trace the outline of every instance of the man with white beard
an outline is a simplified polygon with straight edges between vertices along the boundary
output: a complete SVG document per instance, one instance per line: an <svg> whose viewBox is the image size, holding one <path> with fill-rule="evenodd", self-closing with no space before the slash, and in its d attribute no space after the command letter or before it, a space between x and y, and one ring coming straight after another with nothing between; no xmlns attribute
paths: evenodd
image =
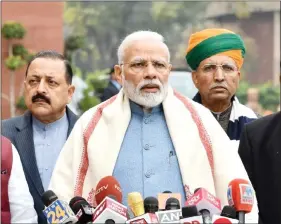
<svg viewBox="0 0 281 224"><path fill-rule="evenodd" d="M203 187L221 199L222 205L228 204L226 191L230 181L235 178L249 179L236 149L224 150L231 147L228 137L208 109L184 97L172 89L167 83L171 68L169 50L160 34L149 31L137 31L126 37L121 44L118 50L118 65L115 65L115 73L124 85L119 94L87 111L81 116L62 150L54 171L50 187L61 199L68 200L77 195L84 197L94 205L94 189L101 178L112 175L119 181L123 194L123 202L126 206L128 193L137 191L141 193L143 197L152 196L156 197L158 193L168 190L182 194L182 202L192 194L196 188Z"/></svg>

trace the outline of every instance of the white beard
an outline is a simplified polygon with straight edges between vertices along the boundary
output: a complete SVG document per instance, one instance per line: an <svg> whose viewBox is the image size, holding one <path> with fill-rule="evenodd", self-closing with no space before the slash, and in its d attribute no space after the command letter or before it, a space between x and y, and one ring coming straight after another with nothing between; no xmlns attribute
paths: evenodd
<svg viewBox="0 0 281 224"><path fill-rule="evenodd" d="M168 83L162 84L158 79L148 80L144 80L139 83L137 87L135 87L135 86L132 82L125 80L125 78L122 74L122 79L124 92L130 100L146 108L152 108L159 105L163 102L167 95L168 91ZM141 88L149 84L159 85L159 90L155 93L146 93L142 91L141 92Z"/></svg>

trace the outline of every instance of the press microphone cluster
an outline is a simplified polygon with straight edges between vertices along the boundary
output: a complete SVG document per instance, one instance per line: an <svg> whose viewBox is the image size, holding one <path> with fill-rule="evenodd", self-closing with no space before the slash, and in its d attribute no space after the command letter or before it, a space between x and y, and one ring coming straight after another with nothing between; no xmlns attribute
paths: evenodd
<svg viewBox="0 0 281 224"><path fill-rule="evenodd" d="M101 179L96 187L95 199L97 203L97 207L93 208L84 198L77 196L70 200L69 205L57 197L53 191L47 191L43 194L42 199L46 207L43 211L47 219L48 223L86 224L95 223L104 223L108 224L123 223L131 224L160 223L208 224L245 224L245 214L251 212L254 201L254 191L248 181L241 179L236 179L230 182L227 191L227 195L229 206L225 206L221 210L221 201L204 188L197 188L192 196L188 198L184 206L181 206L181 195L177 193L173 193L168 191L158 194L158 197L147 197L143 200L141 193L137 192L132 192L128 194L128 205L134 217L130 219L127 207L122 204L122 190L117 180L112 176L108 176Z"/></svg>

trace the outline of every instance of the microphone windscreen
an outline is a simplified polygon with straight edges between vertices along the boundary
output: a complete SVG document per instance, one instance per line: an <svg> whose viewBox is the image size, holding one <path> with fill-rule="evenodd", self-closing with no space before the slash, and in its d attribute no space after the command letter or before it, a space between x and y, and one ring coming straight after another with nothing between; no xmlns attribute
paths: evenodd
<svg viewBox="0 0 281 224"><path fill-rule="evenodd" d="M178 199L172 197L168 199L167 199L165 207L165 210L171 210L180 209L180 203Z"/></svg>
<svg viewBox="0 0 281 224"><path fill-rule="evenodd" d="M110 196L111 196L115 197L117 202L122 203L122 193L120 185L118 181L112 176L106 176L100 180L96 187L95 200L96 198L97 205L98 205L103 201L105 197Z"/></svg>
<svg viewBox="0 0 281 224"><path fill-rule="evenodd" d="M77 214L81 207L81 205L85 205L90 206L90 205L83 197L77 196L73 198L72 198L69 203L69 205L72 210L75 214Z"/></svg>
<svg viewBox="0 0 281 224"><path fill-rule="evenodd" d="M166 190L168 191L161 192L164 193L168 193L168 194L173 192Z"/></svg>
<svg viewBox="0 0 281 224"><path fill-rule="evenodd" d="M232 219L236 219L237 218L237 214L235 209L231 206L224 206L221 213L221 216L227 217Z"/></svg>
<svg viewBox="0 0 281 224"><path fill-rule="evenodd" d="M158 211L159 209L158 205L158 201L157 198L153 197L147 197L146 199L145 197L144 203L144 207L145 213L154 213Z"/></svg>
<svg viewBox="0 0 281 224"><path fill-rule="evenodd" d="M55 193L51 190L47 190L49 191L44 192L41 198L43 202L43 204L47 207L51 204L58 199L58 198Z"/></svg>
<svg viewBox="0 0 281 224"><path fill-rule="evenodd" d="M229 205L234 207L237 212L241 211L247 213L251 212L254 202L254 192L253 188L247 180L243 179L233 179L229 184L227 192L227 196L229 204Z"/></svg>
<svg viewBox="0 0 281 224"><path fill-rule="evenodd" d="M196 206L184 206L186 207L182 207L182 215L183 219L186 218L195 217L193 216L198 216L198 211Z"/></svg>

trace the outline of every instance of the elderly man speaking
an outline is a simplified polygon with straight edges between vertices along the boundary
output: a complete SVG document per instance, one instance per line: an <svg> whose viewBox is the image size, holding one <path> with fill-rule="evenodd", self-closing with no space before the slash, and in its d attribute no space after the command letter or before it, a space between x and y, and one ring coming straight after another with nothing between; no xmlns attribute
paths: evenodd
<svg viewBox="0 0 281 224"><path fill-rule="evenodd" d="M193 81L199 92L194 98L193 100L202 104L210 110L218 121L229 137L236 146L238 148L241 132L245 124L257 118L254 112L249 108L239 103L239 102L235 94L239 84L240 72L244 59L245 49L244 43L240 36L226 29L206 29L192 34L190 38L186 56L187 62L193 71L192 74Z"/></svg>
<svg viewBox="0 0 281 224"><path fill-rule="evenodd" d="M144 197L154 196L166 190L181 193L182 198L189 197L195 188L202 187L207 189L221 199L223 205L227 204L227 188L230 181L235 178L243 178L248 180L247 174L236 150L228 150L230 141L209 110L174 91L168 84L168 80L171 68L169 50L161 35L150 31L139 31L131 34L124 39L118 50L118 65L115 65L115 72L123 84L123 89L115 96L84 113L77 122L61 153L56 165L51 182L50 187L61 199L69 200L76 195L81 195L90 201L97 184L101 178L112 174L119 182L123 192L123 203L127 205L127 194L134 191L140 192Z"/></svg>

